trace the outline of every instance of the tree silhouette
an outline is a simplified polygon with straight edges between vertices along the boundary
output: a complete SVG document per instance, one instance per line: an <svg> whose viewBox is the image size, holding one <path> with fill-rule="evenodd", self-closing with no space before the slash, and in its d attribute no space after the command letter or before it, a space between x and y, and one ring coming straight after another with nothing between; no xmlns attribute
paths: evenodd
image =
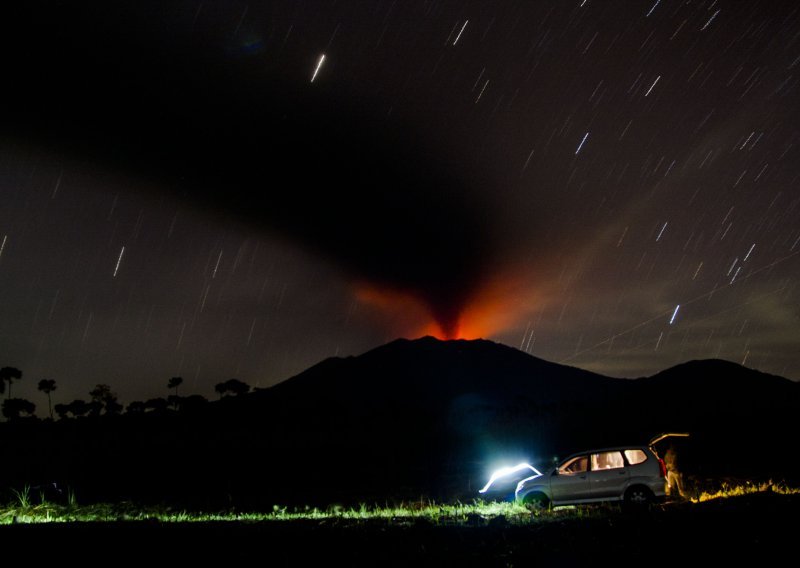
<svg viewBox="0 0 800 568"><path fill-rule="evenodd" d="M89 393L92 398L92 409L91 414L97 416L103 410L105 415L110 415L119 414L123 408L121 404L119 404L116 393L112 392L110 386L106 384L99 384Z"/></svg>
<svg viewBox="0 0 800 568"><path fill-rule="evenodd" d="M38 390L46 394L47 394L48 400L49 412L51 420L53 419L53 408L51 398L51 393L57 389L55 380L49 379L41 379L38 384Z"/></svg>
<svg viewBox="0 0 800 568"><path fill-rule="evenodd" d="M145 403L141 401L131 401L127 406L125 410L125 414L144 414L145 410Z"/></svg>
<svg viewBox="0 0 800 568"><path fill-rule="evenodd" d="M180 404L180 410L183 412L192 412L197 410L209 402L203 395L194 394L185 397L181 397Z"/></svg>
<svg viewBox="0 0 800 568"><path fill-rule="evenodd" d="M250 386L246 383L235 378L216 384L215 386L215 391L219 394L221 398L231 395L236 396L240 396L250 391Z"/></svg>
<svg viewBox="0 0 800 568"><path fill-rule="evenodd" d="M77 399L68 404L63 405L64 411L64 415L69 414L76 418L85 416L90 413L93 409L92 403L89 403L81 399ZM61 405L56 405L56 412L58 412Z"/></svg>
<svg viewBox="0 0 800 568"><path fill-rule="evenodd" d="M167 398L169 404L173 409L178 410L180 409L180 404L181 400L178 394L178 388L183 382L183 377L172 377L169 381L167 385L168 389L174 389L175 393Z"/></svg>
<svg viewBox="0 0 800 568"><path fill-rule="evenodd" d="M83 400L78 399L68 403L61 403L54 405L54 409L60 420L64 420L70 418L70 415L75 418L84 416L89 413L92 408L92 405Z"/></svg>
<svg viewBox="0 0 800 568"><path fill-rule="evenodd" d="M35 404L25 399L17 398L7 398L2 405L2 413L9 421L22 419L24 413L26 416L33 416L35 409Z"/></svg>
<svg viewBox="0 0 800 568"><path fill-rule="evenodd" d="M8 381L8 388L7 399L11 399L11 385L14 380L20 380L22 377L22 371L14 367L4 367L0 369L0 394L5 387L4 383Z"/></svg>
<svg viewBox="0 0 800 568"><path fill-rule="evenodd" d="M163 413L167 411L168 405L168 401L163 398L155 398L147 400L144 404L145 410L147 412L159 413Z"/></svg>
<svg viewBox="0 0 800 568"><path fill-rule="evenodd" d="M69 410L69 404L59 403L54 406L55 413L58 415L60 421L68 418Z"/></svg>
<svg viewBox="0 0 800 568"><path fill-rule="evenodd" d="M224 383L219 383L215 385L215 390L221 399L223 397L224 393L228 392L227 391L225 383L223 382Z"/></svg>
<svg viewBox="0 0 800 568"><path fill-rule="evenodd" d="M178 394L178 388L183 382L183 377L172 377L169 381L167 387L169 389L174 389L176 393L174 393L177 398Z"/></svg>

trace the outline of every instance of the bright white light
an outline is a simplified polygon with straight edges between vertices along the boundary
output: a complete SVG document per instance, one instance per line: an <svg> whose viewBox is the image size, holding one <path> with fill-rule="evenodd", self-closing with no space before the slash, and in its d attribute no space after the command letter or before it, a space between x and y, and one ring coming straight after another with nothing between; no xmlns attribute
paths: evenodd
<svg viewBox="0 0 800 568"><path fill-rule="evenodd" d="M523 470L528 469L536 474L528 479L533 479L542 475L536 468L526 463L521 463L512 467L504 467L493 472L488 483L483 488L479 490L479 493L485 493L497 479Z"/></svg>
<svg viewBox="0 0 800 568"><path fill-rule="evenodd" d="M317 63L316 67L312 75L310 82L313 83L324 62L326 57L325 54L322 54L319 59Z"/></svg>
<svg viewBox="0 0 800 568"><path fill-rule="evenodd" d="M672 325L675 319L677 314L680 307L680 304L678 304L675 309L670 320L669 324Z"/></svg>
<svg viewBox="0 0 800 568"><path fill-rule="evenodd" d="M524 479L519 482L515 490L515 498L518 498L518 495L524 484L529 481L533 480L541 476L542 474L537 471L537 474L530 477Z"/></svg>

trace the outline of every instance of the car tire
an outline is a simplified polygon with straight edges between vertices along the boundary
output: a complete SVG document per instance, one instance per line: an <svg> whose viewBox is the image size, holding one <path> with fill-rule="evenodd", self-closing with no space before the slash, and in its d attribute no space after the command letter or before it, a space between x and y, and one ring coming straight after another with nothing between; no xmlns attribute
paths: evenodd
<svg viewBox="0 0 800 568"><path fill-rule="evenodd" d="M647 509L652 502L654 497L652 492L645 486L638 485L629 488L625 493L624 502L626 506L631 509L640 510Z"/></svg>
<svg viewBox="0 0 800 568"><path fill-rule="evenodd" d="M550 501L545 494L538 492L526 495L523 499L524 506L533 513L541 512L549 509Z"/></svg>

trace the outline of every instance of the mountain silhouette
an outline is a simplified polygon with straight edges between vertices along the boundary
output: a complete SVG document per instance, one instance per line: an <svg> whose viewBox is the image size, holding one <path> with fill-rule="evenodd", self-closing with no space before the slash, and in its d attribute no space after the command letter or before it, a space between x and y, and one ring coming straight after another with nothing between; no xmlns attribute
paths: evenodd
<svg viewBox="0 0 800 568"><path fill-rule="evenodd" d="M205 405L191 413L127 416L46 423L12 431L7 423L0 444L3 455L28 455L24 462L13 461L1 472L0 486L60 479L94 498L180 501L184 505L270 506L275 503L320 504L335 502L378 502L425 497L446 499L474 497L494 466L526 460L542 469L556 457L589 448L623 444L643 444L662 431L689 431L692 436L681 446L681 466L692 475L800 480L800 467L793 452L799 430L795 417L800 406L800 384L720 360L692 361L639 380L616 379L539 359L507 346L484 340L439 340L427 337L414 340L399 339L356 357L330 358L271 388Z"/></svg>
<svg viewBox="0 0 800 568"><path fill-rule="evenodd" d="M510 347L485 340L457 340L443 341L430 337L415 340L399 339L357 357L328 359L300 374L256 395L255 399L279 398L287 402L301 398L305 406L313 401L324 407L346 407L355 414L371 408L427 411L441 417L452 412L467 399L506 405L526 401L537 404L575 403L612 397L622 389L624 382L572 367L568 367L542 360Z"/></svg>

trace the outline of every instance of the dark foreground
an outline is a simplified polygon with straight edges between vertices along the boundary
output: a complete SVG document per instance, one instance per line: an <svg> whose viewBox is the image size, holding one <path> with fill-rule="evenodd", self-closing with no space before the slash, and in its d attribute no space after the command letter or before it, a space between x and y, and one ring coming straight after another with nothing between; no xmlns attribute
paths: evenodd
<svg viewBox="0 0 800 568"><path fill-rule="evenodd" d="M0 527L4 556L41 566L44 561L78 560L82 565L109 565L166 561L216 563L227 566L254 564L273 566L336 562L345 565L429 565L532 566L545 562L562 566L631 564L644 560L649 565L672 565L707 560L715 562L733 561L735 565L796 556L798 537L796 522L800 496L765 493L698 503L669 504L646 513L630 514L614 508L566 514L522 524L511 524L499 519L488 521L477 518L461 524L436 524L429 521L278 521L251 523L178 523L140 522L9 525Z"/></svg>

